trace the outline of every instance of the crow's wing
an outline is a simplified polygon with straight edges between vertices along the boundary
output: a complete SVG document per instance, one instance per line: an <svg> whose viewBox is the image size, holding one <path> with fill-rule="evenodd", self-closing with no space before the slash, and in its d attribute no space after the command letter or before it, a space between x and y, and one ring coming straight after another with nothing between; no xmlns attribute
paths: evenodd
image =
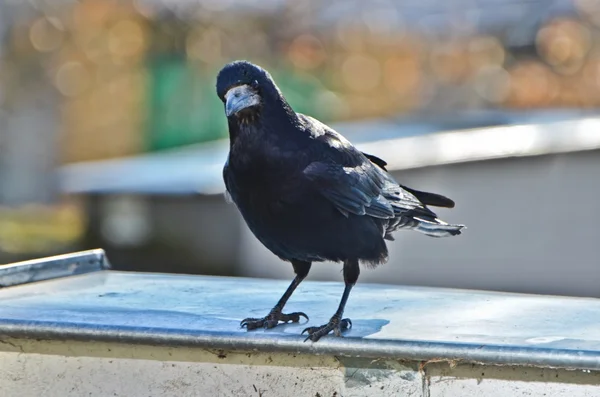
<svg viewBox="0 0 600 397"><path fill-rule="evenodd" d="M453 208L455 205L454 201L449 198L439 194L427 192L425 192L410 188L404 185L399 185L404 189L414 195L420 201L424 204L439 207ZM387 171L386 167L387 163L383 160L373 155L363 153L363 155L369 159L373 163L385 171Z"/></svg>
<svg viewBox="0 0 600 397"><path fill-rule="evenodd" d="M305 129L314 140L326 145L314 147L320 159L309 164L303 171L305 176L322 195L332 202L339 211L346 216L350 213L358 215L365 215L384 219L395 218L409 211L426 216L436 216L428 209L411 193L401 187L385 170L386 162L371 155L363 154L341 135L326 125L309 116L298 114Z"/></svg>
<svg viewBox="0 0 600 397"><path fill-rule="evenodd" d="M327 161L319 161L309 164L303 172L306 178L312 182L313 186L337 208L344 215L352 214L369 216L384 219L394 218L407 211L416 210L429 214L429 210L424 207L413 195L404 190L388 176L368 162L351 167L345 167L339 164Z"/></svg>

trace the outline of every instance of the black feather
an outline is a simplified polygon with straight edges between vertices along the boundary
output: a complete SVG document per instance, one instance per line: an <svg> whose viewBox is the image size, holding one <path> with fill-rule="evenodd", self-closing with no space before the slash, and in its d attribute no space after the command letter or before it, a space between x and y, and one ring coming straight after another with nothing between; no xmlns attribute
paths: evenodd
<svg viewBox="0 0 600 397"><path fill-rule="evenodd" d="M453 208L455 207L455 202L445 196L434 193L424 192L420 191L407 187L403 185L399 185L404 189L411 193L420 200L424 204L438 207Z"/></svg>
<svg viewBox="0 0 600 397"><path fill-rule="evenodd" d="M409 192L419 199L423 204L428 205L439 207L454 208L455 204L454 201L444 196L439 194L420 191L408 187L400 184L401 187ZM373 155L363 153L369 160L378 166L385 171L387 171L387 162Z"/></svg>
<svg viewBox="0 0 600 397"><path fill-rule="evenodd" d="M385 171L387 171L386 165L387 167L387 162L373 155L368 154L363 152L363 156L364 155L372 162L378 166Z"/></svg>

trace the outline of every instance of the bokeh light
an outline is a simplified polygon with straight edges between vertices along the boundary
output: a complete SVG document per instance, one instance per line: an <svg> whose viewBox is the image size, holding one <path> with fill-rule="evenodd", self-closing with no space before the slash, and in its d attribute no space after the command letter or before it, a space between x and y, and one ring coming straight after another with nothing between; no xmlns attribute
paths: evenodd
<svg viewBox="0 0 600 397"><path fill-rule="evenodd" d="M305 70L310 70L321 66L326 59L326 53L323 45L319 39L313 35L303 34L294 39L291 44L288 51L288 57L295 67Z"/></svg>
<svg viewBox="0 0 600 397"><path fill-rule="evenodd" d="M82 93L90 84L90 77L88 72L81 63L70 61L60 66L56 74L56 86L63 95L68 96L75 96Z"/></svg>
<svg viewBox="0 0 600 397"><path fill-rule="evenodd" d="M586 55L590 48L590 33L588 29L580 23L576 21L568 19L558 19L551 22L539 30L536 41L537 47L541 57L559 72L566 74L572 74L578 71L583 64Z"/></svg>
<svg viewBox="0 0 600 397"><path fill-rule="evenodd" d="M345 84L352 90L362 92L375 89L380 84L381 78L381 68L378 60L371 56L367 55L360 55L359 54L349 56L344 62L342 66L341 72L343 76Z"/></svg>
<svg viewBox="0 0 600 397"><path fill-rule="evenodd" d="M36 50L44 52L52 51L58 48L61 44L63 40L64 28L61 21L56 18L51 18L41 17L33 23L30 29L30 39L33 46Z"/></svg>

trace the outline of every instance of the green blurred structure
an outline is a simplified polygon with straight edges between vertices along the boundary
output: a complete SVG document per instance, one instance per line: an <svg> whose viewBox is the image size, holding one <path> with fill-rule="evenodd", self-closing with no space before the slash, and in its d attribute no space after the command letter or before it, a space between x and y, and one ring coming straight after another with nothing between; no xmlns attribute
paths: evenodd
<svg viewBox="0 0 600 397"><path fill-rule="evenodd" d="M216 96L214 86L216 71L200 69L187 61L184 54L154 58L148 63L149 79L147 134L147 150L154 151L227 138L226 120L223 114L222 104ZM317 98L322 88L313 80L296 75L292 70L277 70L273 75L294 109L327 120L329 115L326 108L318 106Z"/></svg>

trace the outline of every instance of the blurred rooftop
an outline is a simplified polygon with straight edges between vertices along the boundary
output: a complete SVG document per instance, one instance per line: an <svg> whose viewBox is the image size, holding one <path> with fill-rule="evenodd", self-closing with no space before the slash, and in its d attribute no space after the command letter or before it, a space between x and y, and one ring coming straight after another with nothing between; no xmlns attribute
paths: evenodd
<svg viewBox="0 0 600 397"><path fill-rule="evenodd" d="M384 158L388 163L388 169L393 171L455 163L521 156L535 156L545 154L600 149L600 117L596 111L566 110L560 111L514 112L501 111L456 113L449 115L438 115L425 122L418 116L400 118L336 124L331 125L354 143L361 150ZM175 195L187 194L222 194L225 188L222 179L222 170L229 148L228 139L135 157L69 164L60 169L58 179L63 192L69 194L79 193L88 194L102 193Z"/></svg>

